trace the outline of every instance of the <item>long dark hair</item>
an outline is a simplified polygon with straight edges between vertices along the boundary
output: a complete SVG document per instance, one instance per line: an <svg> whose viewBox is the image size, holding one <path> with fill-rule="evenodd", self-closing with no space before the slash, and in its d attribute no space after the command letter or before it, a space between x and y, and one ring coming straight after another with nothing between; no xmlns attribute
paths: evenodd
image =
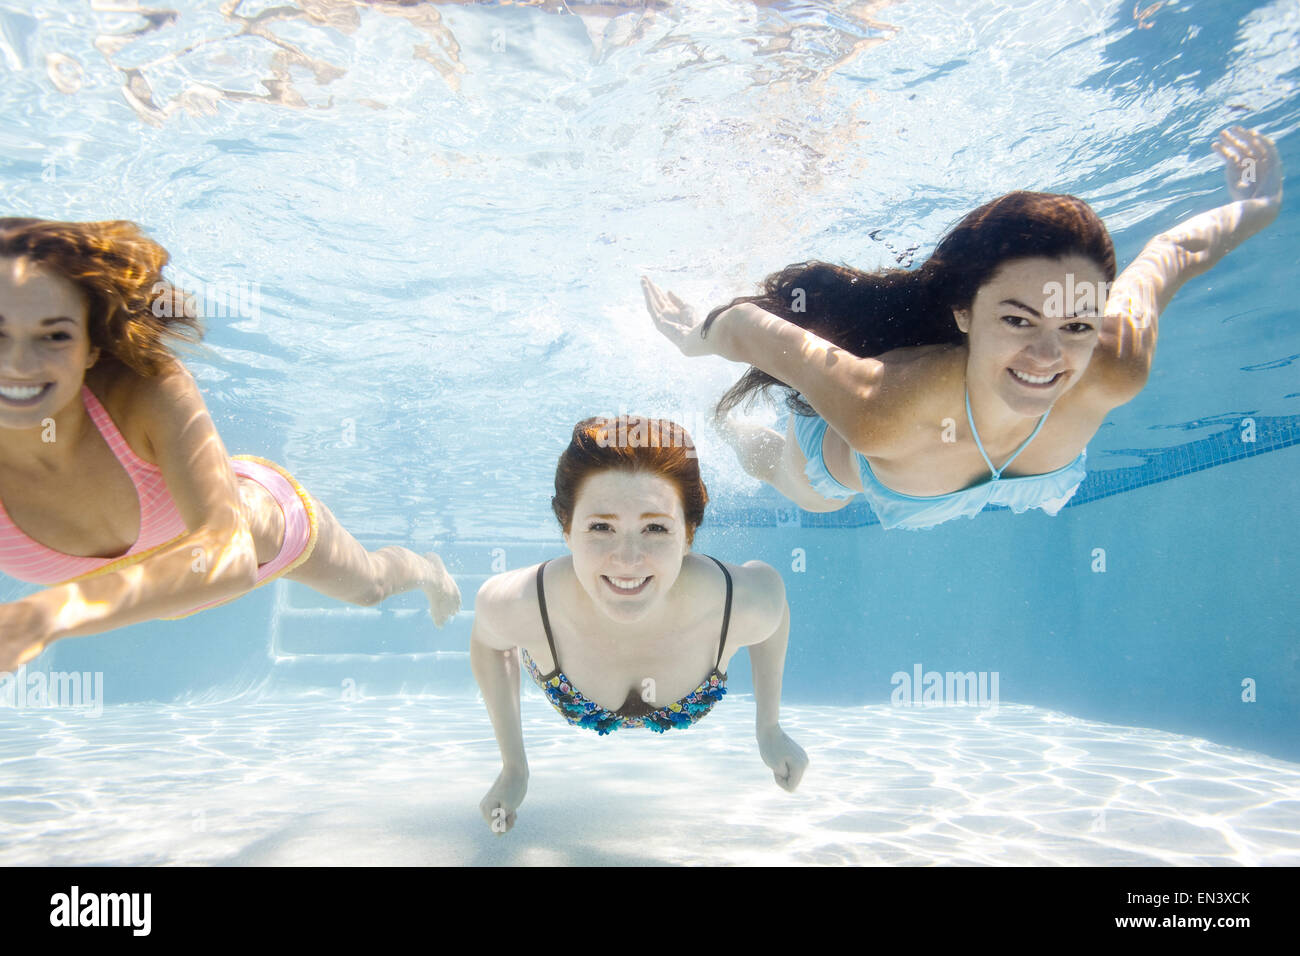
<svg viewBox="0 0 1300 956"><path fill-rule="evenodd" d="M875 356L897 348L937 344L959 344L966 338L956 326L952 310L969 308L977 292L1007 261L1032 257L1059 258L1076 253L1096 261L1110 283L1116 275L1113 243L1102 221L1085 202L1071 195L1015 191L990 202L969 213L942 238L929 258L917 270L885 269L873 273L820 261L799 262L765 278L760 295L739 297L709 312L702 330L704 337L719 314L740 303L752 303L860 357ZM816 414L797 390L753 366L719 400L716 413L720 416L776 386L786 389L785 403L796 414Z"/></svg>

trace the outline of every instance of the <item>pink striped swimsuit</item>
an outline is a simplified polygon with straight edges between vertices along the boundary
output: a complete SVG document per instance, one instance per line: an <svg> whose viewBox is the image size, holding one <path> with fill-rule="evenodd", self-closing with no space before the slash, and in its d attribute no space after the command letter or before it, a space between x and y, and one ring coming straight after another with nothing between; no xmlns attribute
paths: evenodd
<svg viewBox="0 0 1300 956"><path fill-rule="evenodd" d="M113 558L73 556L53 550L29 537L14 524L0 502L0 572L26 582L47 585L61 584L90 573L130 565L147 553L187 533L189 529L178 511L159 468L137 457L92 391L83 384L82 399L89 416L135 486L140 503L140 530L136 542L123 555ZM298 567L309 557L315 545L318 521L311 497L276 463L249 456L231 458L232 469L238 477L250 479L264 487L279 505L284 516L284 537L279 554L258 568L256 585L261 585ZM226 602L218 600L193 610L201 610Z"/></svg>
<svg viewBox="0 0 1300 956"><path fill-rule="evenodd" d="M87 412L111 450L134 484L139 498L140 526L138 538L127 552L116 558L75 556L56 551L30 538L13 523L0 502L0 571L20 580L46 585L57 584L101 568L115 561L150 550L187 532L187 526L177 510L159 468L139 458L130 447L104 408L88 387L82 386L82 399Z"/></svg>

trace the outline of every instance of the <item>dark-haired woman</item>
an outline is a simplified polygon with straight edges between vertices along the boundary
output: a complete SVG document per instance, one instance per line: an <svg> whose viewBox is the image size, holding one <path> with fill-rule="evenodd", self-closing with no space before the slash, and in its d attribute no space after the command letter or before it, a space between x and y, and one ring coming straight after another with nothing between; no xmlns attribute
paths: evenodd
<svg viewBox="0 0 1300 956"><path fill-rule="evenodd" d="M253 457L229 458L194 381L170 350L175 336L201 331L183 294L161 278L168 253L127 221L72 223L0 218L0 572L47 588L0 607L0 671L13 670L58 638L94 634L141 621L183 615L232 599L284 575L340 600L369 605L416 586L427 592L432 618L440 626L459 608L459 590L438 557L391 546L369 553L279 465Z"/></svg>
<svg viewBox="0 0 1300 956"><path fill-rule="evenodd" d="M491 718L502 756L503 770L479 806L484 817L498 834L511 828L529 783L519 708L519 662L566 721L601 734L632 728L661 732L688 728L704 717L725 694L729 661L740 647L749 647L757 709L756 734L761 757L783 789L794 791L808 763L806 753L780 729L777 717L790 621L782 579L772 567L754 560L738 566L690 551L708 499L692 443L684 430L671 422L624 416L617 419L591 418L578 423L558 464L552 506L570 553L543 563L499 574L486 581L476 596L470 660Z"/></svg>
<svg viewBox="0 0 1300 956"><path fill-rule="evenodd" d="M1036 507L1055 515L1085 477L1086 446L1110 410L1130 400L1144 387L1156 344L1159 318L1181 284L1215 265L1228 251L1276 219L1282 196L1282 168L1270 139L1239 127L1223 133L1214 147L1226 164L1231 203L1194 217L1155 237L1117 280L1111 237L1087 204L1071 196L1015 191L973 211L948 233L920 269L867 273L819 262L798 264L766 279L762 295L735 299L697 323L689 306L642 278L647 305L658 329L687 355L715 354L753 366L717 404L717 419L746 470L810 512L837 510L858 492L864 494L884 527L925 528L999 504L1020 512ZM733 407L774 385L786 387L790 416L785 435L727 415Z"/></svg>

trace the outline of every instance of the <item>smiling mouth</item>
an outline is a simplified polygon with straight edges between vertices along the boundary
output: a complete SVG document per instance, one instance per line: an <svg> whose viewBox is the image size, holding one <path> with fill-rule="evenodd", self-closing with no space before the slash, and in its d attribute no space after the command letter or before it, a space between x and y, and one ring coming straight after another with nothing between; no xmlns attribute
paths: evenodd
<svg viewBox="0 0 1300 956"><path fill-rule="evenodd" d="M42 400L53 386L51 382L38 385L23 386L11 385L0 385L0 402L11 407L27 407L36 405Z"/></svg>
<svg viewBox="0 0 1300 956"><path fill-rule="evenodd" d="M601 575L601 578L614 593L621 595L635 595L641 593L648 584L652 576L634 578L612 577Z"/></svg>
<svg viewBox="0 0 1300 956"><path fill-rule="evenodd" d="M1009 368L1008 372L1015 381L1026 387L1037 389L1051 389L1063 376L1065 372L1059 372L1050 376L1044 376L1032 375Z"/></svg>

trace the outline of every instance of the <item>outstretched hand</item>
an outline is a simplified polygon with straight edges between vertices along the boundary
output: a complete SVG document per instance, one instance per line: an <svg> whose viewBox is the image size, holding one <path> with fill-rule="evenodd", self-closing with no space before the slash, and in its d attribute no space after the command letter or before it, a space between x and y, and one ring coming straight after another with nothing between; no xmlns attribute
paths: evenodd
<svg viewBox="0 0 1300 956"><path fill-rule="evenodd" d="M685 355L689 357L713 354L712 346L701 334L704 323L696 319L694 311L675 294L660 289L647 277L641 276L641 284L648 309L657 329Z"/></svg>
<svg viewBox="0 0 1300 956"><path fill-rule="evenodd" d="M1282 164L1277 149L1270 138L1256 131L1235 126L1221 132L1219 140L1211 147L1224 160L1228 191L1234 200L1261 199L1280 202L1282 191Z"/></svg>

